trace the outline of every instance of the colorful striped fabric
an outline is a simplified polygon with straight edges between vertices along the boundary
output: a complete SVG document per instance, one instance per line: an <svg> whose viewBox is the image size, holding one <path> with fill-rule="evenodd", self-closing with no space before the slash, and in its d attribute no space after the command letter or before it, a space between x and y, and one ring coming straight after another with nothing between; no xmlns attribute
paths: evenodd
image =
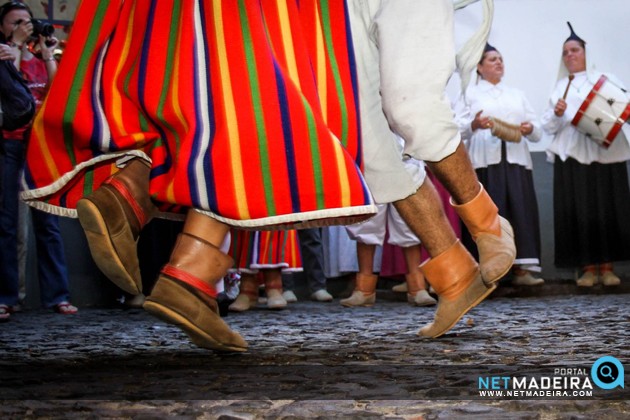
<svg viewBox="0 0 630 420"><path fill-rule="evenodd" d="M126 158L139 157L152 162L150 194L163 212L180 213L193 206L234 227L257 229L300 227L353 222L367 218L376 211L361 172L357 89L347 13L344 0L194 0L103 0L82 2L60 68L40 113L35 120L27 156L25 200L34 206L60 215L75 216L75 202L101 185Z"/></svg>
<svg viewBox="0 0 630 420"><path fill-rule="evenodd" d="M232 230L232 240L229 253L235 262L233 271L255 273L262 269L278 268L288 272L302 271L302 263L297 232L296 230L255 231Z"/></svg>

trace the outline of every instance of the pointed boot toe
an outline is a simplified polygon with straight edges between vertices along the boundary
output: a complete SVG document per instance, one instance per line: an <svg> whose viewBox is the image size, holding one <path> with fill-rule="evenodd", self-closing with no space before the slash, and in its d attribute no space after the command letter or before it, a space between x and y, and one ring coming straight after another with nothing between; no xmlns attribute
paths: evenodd
<svg viewBox="0 0 630 420"><path fill-rule="evenodd" d="M431 338L436 338L448 332L469 310L473 308L485 299L496 287L496 284L488 288L483 281L479 273L473 281L460 295L453 299L448 299L444 297L439 297L438 304L433 322L425 326L419 330L418 335Z"/></svg>
<svg viewBox="0 0 630 420"><path fill-rule="evenodd" d="M133 295L139 295L142 291L142 284L137 254L136 241L132 228L128 222L122 207L111 190L101 187L89 196L78 201L77 206L78 217L85 234L91 254L95 263L107 278L124 291Z"/></svg>
<svg viewBox="0 0 630 420"><path fill-rule="evenodd" d="M225 352L243 352L247 350L247 342L237 333L232 330L220 317L216 300L207 296L202 296L186 285L168 276L161 274L150 296L146 298L143 308L156 317L168 323L175 325L185 332L194 344L200 347Z"/></svg>
<svg viewBox="0 0 630 420"><path fill-rule="evenodd" d="M142 284L137 253L137 240L142 229L158 211L149 195L149 183L150 165L140 159L133 159L120 171L106 180L99 188L89 195L79 200L77 204L77 212L80 223L84 230L93 259L103 274L123 290L133 295L142 293Z"/></svg>
<svg viewBox="0 0 630 420"><path fill-rule="evenodd" d="M369 307L374 305L375 301L375 292L367 295L363 292L356 289L349 298L343 299L340 300L341 305L345 307Z"/></svg>

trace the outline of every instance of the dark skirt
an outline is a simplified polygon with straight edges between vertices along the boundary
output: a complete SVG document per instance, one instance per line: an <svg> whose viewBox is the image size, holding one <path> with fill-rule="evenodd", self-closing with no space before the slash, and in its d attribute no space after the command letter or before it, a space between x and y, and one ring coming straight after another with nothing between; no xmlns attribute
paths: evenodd
<svg viewBox="0 0 630 420"><path fill-rule="evenodd" d="M533 265L540 266L541 243L538 205L534 187L532 171L523 166L509 163L504 158L500 163L476 170L478 178L499 209L499 214L508 220L513 227L517 252L515 264L526 266Z"/></svg>
<svg viewBox="0 0 630 420"><path fill-rule="evenodd" d="M607 164L595 163L584 165L570 158L563 162L557 157L554 163L554 221L555 243L555 263L557 267L582 267L586 265L617 261L630 260L630 192L626 162Z"/></svg>

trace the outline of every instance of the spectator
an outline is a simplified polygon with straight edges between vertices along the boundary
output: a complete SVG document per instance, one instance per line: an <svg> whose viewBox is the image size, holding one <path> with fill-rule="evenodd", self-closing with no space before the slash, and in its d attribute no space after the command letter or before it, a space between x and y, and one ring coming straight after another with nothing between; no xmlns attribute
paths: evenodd
<svg viewBox="0 0 630 420"><path fill-rule="evenodd" d="M366 222L346 227L350 237L356 241L358 265L359 270L355 278L355 289L349 298L341 300L341 304L346 307L365 306L370 306L374 304L375 300L378 277L372 270L374 261L375 248L384 244L386 233L389 233L388 240L390 244L399 246L403 249L407 270L406 278L407 290L407 299L410 304L418 306L428 306L435 305L436 301L428 294L427 287L424 277L419 267L421 262L421 251L420 242L417 237L409 228L405 222L400 216L393 205L385 204L378 204L378 214ZM422 166L422 163L406 157L404 165ZM402 139L398 138L399 142L402 161Z"/></svg>
<svg viewBox="0 0 630 420"><path fill-rule="evenodd" d="M630 157L630 127L626 124L614 124L617 116L608 103L601 103L601 111L609 116L602 127L618 127L606 133L587 132L579 123L580 118L587 121L598 116L580 108L586 103L587 95L599 88L604 83L612 89L616 89L624 100L628 101L623 84L613 74L597 72L587 65L589 57L586 51L586 42L575 33L569 23L570 35L562 45L562 62L557 83L551 95L549 105L542 118L543 129L553 136L547 155L554 166L554 215L555 263L557 267L580 268L583 274L576 280L579 287L591 287L601 281L604 286L615 286L620 284L620 279L613 271L613 261L630 260L630 193L626 163Z"/></svg>
<svg viewBox="0 0 630 420"><path fill-rule="evenodd" d="M527 142L537 142L541 139L542 131L532 108L523 92L507 85L502 81L504 74L504 66L502 54L488 43L477 67L478 82L470 87L457 105L459 127L478 178L499 209L499 213L510 222L514 230L516 249L516 257L512 270L514 277L512 283L518 285L531 286L543 284L545 280L533 276L532 272L540 272L541 247L538 208L532 173L532 162Z"/></svg>
<svg viewBox="0 0 630 420"><path fill-rule="evenodd" d="M22 175L27 139L31 129L30 125L11 131L2 130L2 134L0 155L2 172L0 219L0 306L0 319L7 320L18 307L19 299L18 231L19 221L19 186ZM2 51L6 53L9 46L14 61L27 82L39 109L46 94L49 84L57 72L57 64L52 54L57 42L57 38L41 36L33 37L32 13L27 6L19 2L11 1L0 6L0 21L2 36ZM74 314L78 309L69 302L68 276L63 245L57 216L33 209L32 220L36 242L39 286L42 305L61 314ZM41 58L34 55L29 48L38 49Z"/></svg>
<svg viewBox="0 0 630 420"><path fill-rule="evenodd" d="M257 306L260 278L264 286L266 297L266 306L270 309L283 309L288 305L283 295L282 273L301 271L301 261L296 230L287 230L285 231L234 231L230 254L236 261L235 269L241 276L240 292L237 298L229 307L229 311L242 312Z"/></svg>
<svg viewBox="0 0 630 420"><path fill-rule="evenodd" d="M311 300L322 302L329 302L333 300L333 296L326 290L327 286L327 279L324 273L324 258L321 228L313 228L297 230L299 241L300 250L304 267L304 274L306 278ZM294 292L294 276L291 275L283 277L284 292L283 296L288 303L296 302L297 298Z"/></svg>

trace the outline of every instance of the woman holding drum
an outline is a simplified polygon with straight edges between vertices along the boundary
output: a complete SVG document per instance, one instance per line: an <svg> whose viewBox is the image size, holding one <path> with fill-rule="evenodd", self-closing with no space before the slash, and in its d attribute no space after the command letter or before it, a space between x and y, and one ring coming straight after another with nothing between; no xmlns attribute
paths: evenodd
<svg viewBox="0 0 630 420"><path fill-rule="evenodd" d="M550 99L550 105L542 118L543 129L554 136L548 151L549 158L554 164L555 261L556 267L581 268L583 273L577 280L578 286L591 287L599 282L606 286L617 286L621 281L613 272L612 261L630 260L630 194L626 162L630 157L630 127L624 123L630 111L627 97L621 85L614 76L587 69L587 57L584 40L577 36L569 23L571 34L563 44L562 63L558 81Z"/></svg>
<svg viewBox="0 0 630 420"><path fill-rule="evenodd" d="M527 286L543 284L544 280L532 274L540 271L540 258L541 252L538 208L532 174L532 161L526 140L537 143L541 138L542 132L533 109L522 91L505 85L502 81L504 73L503 56L492 46L487 44L477 68L478 79L477 83L469 87L464 98L457 104L458 123L462 137L466 141L467 149L480 181L499 208L499 214L507 219L513 226L517 252L513 267L513 284Z"/></svg>

